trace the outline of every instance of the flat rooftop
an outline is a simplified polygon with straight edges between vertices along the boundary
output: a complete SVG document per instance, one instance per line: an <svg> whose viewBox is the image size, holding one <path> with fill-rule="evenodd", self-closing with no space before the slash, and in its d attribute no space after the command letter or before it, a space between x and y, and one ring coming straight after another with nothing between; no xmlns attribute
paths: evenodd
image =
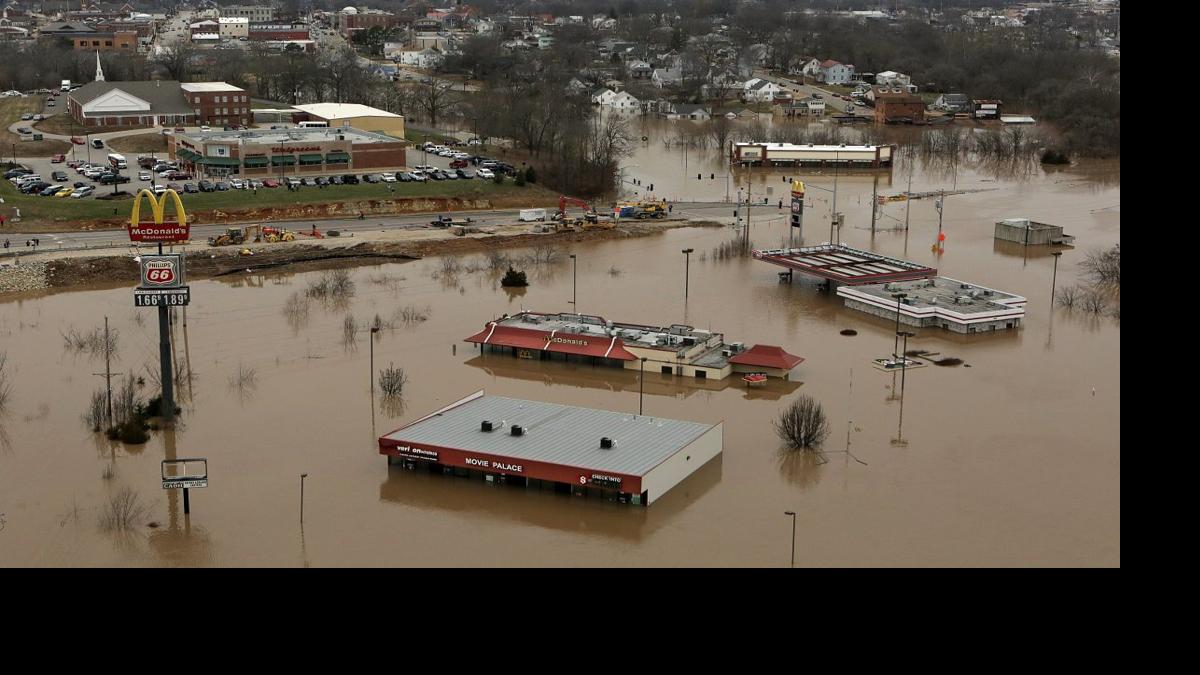
<svg viewBox="0 0 1200 675"><path fill-rule="evenodd" d="M674 347L683 348L682 340L677 338L693 338L696 343L701 343L721 334L680 324L662 327L606 321L603 317L570 313L552 314L541 314L529 312L524 312L496 321L499 325L551 332L552 331L608 338L614 337L614 332L628 346L651 348Z"/></svg>
<svg viewBox="0 0 1200 675"><path fill-rule="evenodd" d="M1022 218L1012 218L999 221L996 223L1005 226L1023 229L1028 229L1032 231L1047 230L1062 230L1062 227L1044 223L1037 222Z"/></svg>
<svg viewBox="0 0 1200 675"><path fill-rule="evenodd" d="M838 244L823 244L802 248L754 250L751 255L755 258L801 272L845 284L866 284L924 278L936 275L936 270L920 264Z"/></svg>
<svg viewBox="0 0 1200 675"><path fill-rule="evenodd" d="M194 92L239 92L244 91L242 88L222 82L199 82L197 83L184 83L179 86L183 91Z"/></svg>
<svg viewBox="0 0 1200 675"><path fill-rule="evenodd" d="M734 147L765 147L769 150L773 149L780 150L795 150L799 149L826 152L874 152L877 148L889 146L859 145L828 145L806 144L774 143L742 142L737 142Z"/></svg>
<svg viewBox="0 0 1200 675"><path fill-rule="evenodd" d="M481 392L384 436L388 440L475 452L520 460L541 462L590 470L642 476L713 427L706 424L490 395ZM600 449L601 437L613 438L614 448ZM511 436L510 427L515 424L524 428L523 436ZM480 431L483 420L492 421L495 430L489 432Z"/></svg>
<svg viewBox="0 0 1200 675"><path fill-rule="evenodd" d="M241 143L276 143L299 142L319 142L329 140L336 140L339 135L357 144L366 143L389 143L406 142L402 139L383 134L347 127L310 127L306 128L271 129L257 129L234 131L198 131L179 135L194 141L204 142L221 141L237 141Z"/></svg>
<svg viewBox="0 0 1200 675"><path fill-rule="evenodd" d="M336 119L352 117L384 117L399 118L403 116L388 111L356 103L317 103L315 104L305 104L293 106L299 110L308 114L326 119Z"/></svg>
<svg viewBox="0 0 1200 675"><path fill-rule="evenodd" d="M908 297L902 301L902 309L918 310L926 308L944 308L963 315L989 315L1001 310L1007 310L1023 306L1027 301L1025 297L941 276L926 279L878 284L858 285L844 293L839 288L839 295L846 297L861 295L888 302L894 309L896 302L893 293L907 293Z"/></svg>

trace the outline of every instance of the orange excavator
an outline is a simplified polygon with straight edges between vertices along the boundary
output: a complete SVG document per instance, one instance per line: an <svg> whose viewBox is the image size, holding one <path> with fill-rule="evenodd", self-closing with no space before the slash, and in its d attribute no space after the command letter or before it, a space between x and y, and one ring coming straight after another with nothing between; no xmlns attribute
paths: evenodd
<svg viewBox="0 0 1200 675"><path fill-rule="evenodd" d="M562 226L568 227L572 227L578 223L598 223L598 215L588 202L578 199L565 196L560 196L559 201L559 208L553 219L560 222ZM571 217L566 215L566 206L571 205L580 207L585 210L582 219Z"/></svg>

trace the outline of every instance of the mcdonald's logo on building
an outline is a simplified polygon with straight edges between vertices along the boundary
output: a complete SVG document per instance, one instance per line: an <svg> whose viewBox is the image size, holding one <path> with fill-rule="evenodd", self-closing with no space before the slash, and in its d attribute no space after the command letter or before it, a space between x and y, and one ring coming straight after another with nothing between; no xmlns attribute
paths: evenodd
<svg viewBox="0 0 1200 675"><path fill-rule="evenodd" d="M158 198L151 190L143 188L138 193L134 201L130 218L129 232L130 240L135 242L168 243L184 242L189 239L190 228L182 201L174 190L168 189ZM141 221L141 204L144 196L149 200L153 220L146 222ZM165 208L168 198L173 201L175 208L174 217L167 219L165 212Z"/></svg>

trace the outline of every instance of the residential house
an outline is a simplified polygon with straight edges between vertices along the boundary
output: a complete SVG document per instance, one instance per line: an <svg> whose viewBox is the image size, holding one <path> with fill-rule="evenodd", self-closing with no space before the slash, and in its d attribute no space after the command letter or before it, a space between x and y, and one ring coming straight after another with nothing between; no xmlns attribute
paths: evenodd
<svg viewBox="0 0 1200 675"><path fill-rule="evenodd" d="M932 106L936 109L954 113L965 112L969 112L971 105L970 99L965 94L957 93L948 93L940 95L934 102Z"/></svg>
<svg viewBox="0 0 1200 675"><path fill-rule="evenodd" d="M753 78L743 83L742 99L748 102L772 102L776 96L785 90L777 84L773 82L759 78Z"/></svg>
<svg viewBox="0 0 1200 675"><path fill-rule="evenodd" d="M696 121L703 121L711 119L711 110L701 105L696 104L670 103L665 106L659 105L659 112L669 119L686 119Z"/></svg>
<svg viewBox="0 0 1200 675"><path fill-rule="evenodd" d="M821 71L821 60L814 58L803 60L798 68L799 73L807 77L817 78Z"/></svg>
<svg viewBox="0 0 1200 675"><path fill-rule="evenodd" d="M601 104L613 109L624 111L633 111L640 110L641 106L640 100L627 92L623 91L615 94L607 104Z"/></svg>
<svg viewBox="0 0 1200 675"><path fill-rule="evenodd" d="M617 94L612 90L608 88L601 88L592 92L591 97L591 103L606 106L611 105Z"/></svg>
<svg viewBox="0 0 1200 675"><path fill-rule="evenodd" d="M553 35L537 35L537 45L539 50L549 50L554 44L555 39Z"/></svg>
<svg viewBox="0 0 1200 675"><path fill-rule="evenodd" d="M825 115L825 108L826 104L824 100L811 97L802 99L777 103L773 108L773 114L780 115L786 117L798 117L821 116Z"/></svg>
<svg viewBox="0 0 1200 675"><path fill-rule="evenodd" d="M828 84L845 84L854 79L854 65L843 64L834 60L826 60L820 64L820 71L817 77L818 81Z"/></svg>
<svg viewBox="0 0 1200 675"><path fill-rule="evenodd" d="M578 95L587 93L589 90L589 86L578 78L572 78L566 85L565 90L567 95Z"/></svg>
<svg viewBox="0 0 1200 675"><path fill-rule="evenodd" d="M875 83L880 86L889 87L897 87L905 89L908 93L915 94L918 90L917 86L912 84L910 76L892 71L885 71L875 74Z"/></svg>
<svg viewBox="0 0 1200 675"><path fill-rule="evenodd" d="M977 119L999 119L1002 102L998 100L972 100L972 106L973 116Z"/></svg>
<svg viewBox="0 0 1200 675"><path fill-rule="evenodd" d="M413 66L418 68L427 69L435 68L444 61L444 55L436 49L423 49L421 50L404 50L397 52L393 58L398 64Z"/></svg>
<svg viewBox="0 0 1200 675"><path fill-rule="evenodd" d="M648 62L640 60L634 60L627 64L630 77L635 80L647 80L651 78L654 70Z"/></svg>
<svg viewBox="0 0 1200 675"><path fill-rule="evenodd" d="M709 84L702 86L701 93L704 98L726 98L736 96L740 97L745 90L746 82L739 74L735 68L728 68L715 73L710 72Z"/></svg>
<svg viewBox="0 0 1200 675"><path fill-rule="evenodd" d="M682 69L677 65L672 68L655 68L652 72L650 79L651 83L660 88L676 86L682 83Z"/></svg>

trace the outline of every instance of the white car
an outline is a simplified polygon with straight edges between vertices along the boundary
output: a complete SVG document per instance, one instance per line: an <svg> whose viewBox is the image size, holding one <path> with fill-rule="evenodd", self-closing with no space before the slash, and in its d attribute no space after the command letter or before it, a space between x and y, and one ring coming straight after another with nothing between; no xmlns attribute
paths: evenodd
<svg viewBox="0 0 1200 675"><path fill-rule="evenodd" d="M229 184L230 188L235 189L245 189L245 184L243 180L239 179L230 179Z"/></svg>
<svg viewBox="0 0 1200 675"><path fill-rule="evenodd" d="M210 127L207 125L203 125L198 129L202 132L206 132L210 131Z"/></svg>
<svg viewBox="0 0 1200 675"><path fill-rule="evenodd" d="M165 184L157 184L152 188L155 195L162 195L168 189Z"/></svg>
<svg viewBox="0 0 1200 675"><path fill-rule="evenodd" d="M428 178L423 171L416 170L409 172L415 181L420 182L424 182L428 180Z"/></svg>
<svg viewBox="0 0 1200 675"><path fill-rule="evenodd" d="M71 198L79 199L87 196L96 190L94 186L84 186L75 189L70 195Z"/></svg>
<svg viewBox="0 0 1200 675"><path fill-rule="evenodd" d="M153 175L148 171L141 171L138 175L138 179L145 181L150 181Z"/></svg>
<svg viewBox="0 0 1200 675"><path fill-rule="evenodd" d="M494 173L490 169L484 168L479 168L476 172L476 177L483 179L494 179Z"/></svg>
<svg viewBox="0 0 1200 675"><path fill-rule="evenodd" d="M380 175L383 182L392 183L398 182L395 176L393 173L384 173Z"/></svg>

